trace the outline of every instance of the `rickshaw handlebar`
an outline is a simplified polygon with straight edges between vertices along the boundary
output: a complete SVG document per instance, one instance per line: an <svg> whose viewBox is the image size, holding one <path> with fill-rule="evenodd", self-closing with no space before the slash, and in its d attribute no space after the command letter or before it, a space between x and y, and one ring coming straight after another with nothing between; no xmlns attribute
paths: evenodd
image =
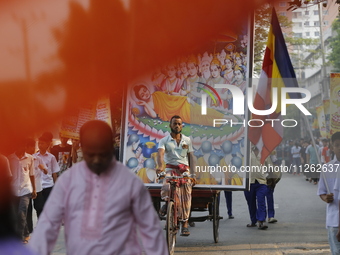
<svg viewBox="0 0 340 255"><path fill-rule="evenodd" d="M184 172L182 175L178 176L165 176L165 179L176 179L189 178L193 178L197 175L193 174L189 174Z"/></svg>

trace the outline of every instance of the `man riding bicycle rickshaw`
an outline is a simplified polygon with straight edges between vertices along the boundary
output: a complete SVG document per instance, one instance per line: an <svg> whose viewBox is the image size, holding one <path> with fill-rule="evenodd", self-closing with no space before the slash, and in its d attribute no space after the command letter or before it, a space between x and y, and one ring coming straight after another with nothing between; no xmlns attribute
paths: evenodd
<svg viewBox="0 0 340 255"><path fill-rule="evenodd" d="M179 176L193 174L194 172L194 159L192 143L189 137L181 134L182 128L182 120L180 116L176 115L170 119L170 125L171 133L160 140L158 148L158 155L157 159L158 167L157 172L166 172L166 176ZM176 199L178 199L178 216L182 224L181 236L189 236L190 232L188 228L188 222L190 214L192 188L195 182L194 178L181 178L176 187ZM164 181L161 191L161 195L162 199L168 202L169 198L170 184L166 181ZM163 216L167 213L167 203L160 209L160 215Z"/></svg>

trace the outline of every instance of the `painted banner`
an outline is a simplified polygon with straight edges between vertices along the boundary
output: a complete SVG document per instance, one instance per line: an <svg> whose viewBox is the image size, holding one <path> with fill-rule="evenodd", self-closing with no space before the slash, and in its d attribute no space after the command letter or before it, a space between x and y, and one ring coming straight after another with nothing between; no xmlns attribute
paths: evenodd
<svg viewBox="0 0 340 255"><path fill-rule="evenodd" d="M327 133L326 124L325 116L324 111L324 106L322 105L317 107L316 106L316 111L317 115L318 125L321 137L326 138L328 138L329 134Z"/></svg>
<svg viewBox="0 0 340 255"><path fill-rule="evenodd" d="M111 116L110 103L109 97L103 97L98 100L96 104L94 103L89 103L77 109L72 109L74 110L68 112L67 117L64 118L61 123L60 132L63 137L74 139L79 139L79 131L82 125L87 121L97 119L102 120L112 126L111 120Z"/></svg>
<svg viewBox="0 0 340 255"><path fill-rule="evenodd" d="M249 36L248 26L245 26L242 31L226 33L198 54L189 54L157 68L152 72L132 82L129 87L127 93L124 134L124 142L122 146L123 156L121 161L125 164L149 186L161 186L156 173L158 144L160 139L170 134L169 121L173 115L181 116L183 123L182 133L191 139L196 160L196 167L195 171L198 188L226 189L245 189L248 172L244 169L247 163L246 156L246 144L245 140L246 126L248 116L242 115L232 115L233 101L232 93L227 88L215 88L215 84L228 84L236 86L245 94L248 83L246 78L250 76L247 64L252 61L248 44ZM207 100L207 114L202 116L202 100ZM222 120L223 124L213 125L216 119Z"/></svg>
<svg viewBox="0 0 340 255"><path fill-rule="evenodd" d="M319 128L318 119L314 117L313 119L312 128L313 130L314 128L314 130Z"/></svg>
<svg viewBox="0 0 340 255"><path fill-rule="evenodd" d="M101 120L105 122L111 126L112 127L111 113L110 102L109 96L103 96L97 101L96 110L95 119Z"/></svg>
<svg viewBox="0 0 340 255"><path fill-rule="evenodd" d="M330 101L330 121L331 119L330 126L330 133L331 135L335 133L340 131L340 73L331 73L330 76L330 92L331 90L330 96L331 94Z"/></svg>

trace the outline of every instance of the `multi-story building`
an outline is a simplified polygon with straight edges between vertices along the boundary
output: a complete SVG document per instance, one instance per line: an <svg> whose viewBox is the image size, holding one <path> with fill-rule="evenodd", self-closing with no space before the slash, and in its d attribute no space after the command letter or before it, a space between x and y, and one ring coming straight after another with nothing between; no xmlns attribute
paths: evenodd
<svg viewBox="0 0 340 255"><path fill-rule="evenodd" d="M321 39L323 40L324 48L323 56L326 56L329 51L328 42L332 35L332 23L336 18L338 14L338 4L336 4L334 0L329 0L323 2L328 4L327 5L317 4L317 1L309 1L309 4L304 4L299 8L293 11L287 11L290 1L282 1L277 3L276 9L278 14L286 16L292 23L292 27L283 31L286 36L291 36L295 38L308 38L315 39L316 43L317 44L308 46L301 44L290 45L289 48L291 53L292 60L300 85L309 89L312 94L312 99L309 104L314 106L322 104L322 99L328 98L329 96L327 85L323 83L324 78L329 76L330 67L325 72L324 77L322 77L322 70L323 64ZM323 9L321 15L319 13L319 9ZM322 28L322 37L321 34L320 28ZM321 26L320 23L320 17L321 19Z"/></svg>
<svg viewBox="0 0 340 255"><path fill-rule="evenodd" d="M290 1L281 0L277 3L276 8L278 14L285 16L292 22L292 27L288 29L284 29L285 36L291 36L295 38L309 38L314 39L315 44L309 46L305 45L300 40L295 40L297 43L288 46L295 71L300 86L307 88L311 93L312 97L306 106L311 109L315 109L315 107L323 104L323 100L329 99L329 74L332 68L326 65L328 56L326 55L330 53L329 40L333 36L332 24L339 13L339 6L335 0L329 0L319 4L315 1L304 1L309 4L302 4L301 8L292 11L288 11Z"/></svg>

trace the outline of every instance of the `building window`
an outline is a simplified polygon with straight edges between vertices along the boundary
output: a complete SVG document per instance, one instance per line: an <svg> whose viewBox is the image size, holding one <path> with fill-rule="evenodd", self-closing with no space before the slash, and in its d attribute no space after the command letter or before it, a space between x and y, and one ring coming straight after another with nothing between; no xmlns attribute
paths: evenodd
<svg viewBox="0 0 340 255"><path fill-rule="evenodd" d="M323 24L324 26L328 26L329 22L330 21L324 21Z"/></svg>
<svg viewBox="0 0 340 255"><path fill-rule="evenodd" d="M305 11L305 15L309 15L309 11Z"/></svg>
<svg viewBox="0 0 340 255"><path fill-rule="evenodd" d="M286 16L286 12L280 12L279 15L282 16Z"/></svg>
<svg viewBox="0 0 340 255"><path fill-rule="evenodd" d="M319 36L321 34L317 31L315 32L314 33L315 36Z"/></svg>
<svg viewBox="0 0 340 255"><path fill-rule="evenodd" d="M306 36L310 36L310 32L306 32Z"/></svg>
<svg viewBox="0 0 340 255"><path fill-rule="evenodd" d="M324 10L323 13L323 15L328 15L328 10Z"/></svg>
<svg viewBox="0 0 340 255"><path fill-rule="evenodd" d="M320 25L319 21L315 21L314 24L314 26L320 26Z"/></svg>
<svg viewBox="0 0 340 255"><path fill-rule="evenodd" d="M304 22L305 27L306 26L310 26L310 25L309 21L305 21L307 22Z"/></svg>
<svg viewBox="0 0 340 255"><path fill-rule="evenodd" d="M286 2L279 2L279 7L286 7Z"/></svg>
<svg viewBox="0 0 340 255"><path fill-rule="evenodd" d="M294 37L298 38L302 38L302 33L294 33Z"/></svg>
<svg viewBox="0 0 340 255"><path fill-rule="evenodd" d="M314 15L319 15L319 11L318 10L314 10Z"/></svg>
<svg viewBox="0 0 340 255"><path fill-rule="evenodd" d="M300 12L293 12L293 18L298 18L302 16L302 13Z"/></svg>

